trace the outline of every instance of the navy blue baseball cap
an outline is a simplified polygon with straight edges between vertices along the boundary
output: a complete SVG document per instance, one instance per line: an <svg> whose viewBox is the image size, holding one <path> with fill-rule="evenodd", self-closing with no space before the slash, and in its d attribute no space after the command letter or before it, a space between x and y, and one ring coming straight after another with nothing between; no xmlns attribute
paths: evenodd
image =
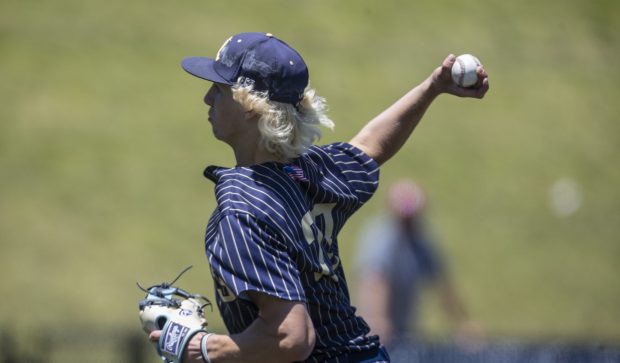
<svg viewBox="0 0 620 363"><path fill-rule="evenodd" d="M228 39L219 50L215 59L204 57L190 57L183 59L182 66L187 72L197 77L217 83L232 85L238 81L244 84L252 84L257 91L267 91L269 100L297 105L302 99L309 80L308 68L299 53L287 44L269 33L250 32L237 34Z"/></svg>

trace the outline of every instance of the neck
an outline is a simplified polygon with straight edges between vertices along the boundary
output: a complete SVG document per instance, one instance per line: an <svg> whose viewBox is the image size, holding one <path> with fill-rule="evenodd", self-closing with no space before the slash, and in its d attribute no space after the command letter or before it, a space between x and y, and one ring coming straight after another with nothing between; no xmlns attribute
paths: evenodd
<svg viewBox="0 0 620 363"><path fill-rule="evenodd" d="M233 148L237 166L247 166L269 162L286 162L287 160L266 150L260 143L261 135L257 124L257 120L253 119L248 119L248 122L244 125L243 132L239 136L228 142L228 144Z"/></svg>
<svg viewBox="0 0 620 363"><path fill-rule="evenodd" d="M288 161L287 159L283 158L271 153L257 145L251 148L249 144L248 147L234 148L235 157L237 166L247 166L259 164L269 162L280 162L284 163Z"/></svg>

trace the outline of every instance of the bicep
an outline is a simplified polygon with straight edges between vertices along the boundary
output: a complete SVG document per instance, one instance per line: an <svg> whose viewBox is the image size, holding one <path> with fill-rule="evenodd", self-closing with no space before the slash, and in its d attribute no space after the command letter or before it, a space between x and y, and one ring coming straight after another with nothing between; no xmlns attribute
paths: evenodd
<svg viewBox="0 0 620 363"><path fill-rule="evenodd" d="M243 332L227 336L218 336L213 345L211 339L209 343L209 357L213 351L213 360L225 362L244 362L248 363L259 362L282 362L303 361L310 355L314 346L314 330L304 304L298 301L291 301L277 298L264 293L252 290L246 292L247 298L258 308L258 316Z"/></svg>
<svg viewBox="0 0 620 363"><path fill-rule="evenodd" d="M362 150L369 156L373 158L381 166L396 153L408 138L412 131L414 126L404 122L396 117L388 117L383 114L381 114L363 127L358 134L351 139L350 143Z"/></svg>
<svg viewBox="0 0 620 363"><path fill-rule="evenodd" d="M291 354L297 357L296 359L307 357L313 349L315 342L315 334L313 324L306 307L305 303L298 301L291 301L282 299L255 291L248 291L247 294L250 299L257 307L259 311L259 315L257 321L253 324L255 329L262 330L263 334L269 335L278 342L278 348Z"/></svg>
<svg viewBox="0 0 620 363"><path fill-rule="evenodd" d="M383 148L381 143L379 139L373 136L373 131L367 127L365 127L355 136L349 141L350 144L357 148L361 150L367 155L376 161L381 166L385 160L382 152Z"/></svg>
<svg viewBox="0 0 620 363"><path fill-rule="evenodd" d="M297 330L297 328L301 328L305 329L312 324L307 311L305 304L299 301L291 301L282 299L263 293L255 291L247 291L248 298L255 304L259 311L259 318L269 325L277 327L278 332L285 333L291 330Z"/></svg>

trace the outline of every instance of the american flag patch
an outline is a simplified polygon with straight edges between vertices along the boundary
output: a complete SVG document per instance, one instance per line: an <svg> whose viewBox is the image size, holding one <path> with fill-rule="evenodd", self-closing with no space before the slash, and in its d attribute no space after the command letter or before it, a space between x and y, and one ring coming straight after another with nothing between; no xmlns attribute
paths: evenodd
<svg viewBox="0 0 620 363"><path fill-rule="evenodd" d="M309 181L306 177L303 170L299 166L293 165L286 165L282 169L294 180L303 182L307 182Z"/></svg>

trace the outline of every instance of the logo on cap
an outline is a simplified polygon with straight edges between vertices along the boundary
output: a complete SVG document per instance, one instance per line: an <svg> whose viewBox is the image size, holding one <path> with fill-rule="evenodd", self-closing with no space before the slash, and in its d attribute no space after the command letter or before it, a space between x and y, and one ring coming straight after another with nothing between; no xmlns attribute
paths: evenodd
<svg viewBox="0 0 620 363"><path fill-rule="evenodd" d="M229 44L233 37L229 37L222 45L219 49L216 56L215 60L218 61L220 61L223 55L226 51L228 47L228 43Z"/></svg>

